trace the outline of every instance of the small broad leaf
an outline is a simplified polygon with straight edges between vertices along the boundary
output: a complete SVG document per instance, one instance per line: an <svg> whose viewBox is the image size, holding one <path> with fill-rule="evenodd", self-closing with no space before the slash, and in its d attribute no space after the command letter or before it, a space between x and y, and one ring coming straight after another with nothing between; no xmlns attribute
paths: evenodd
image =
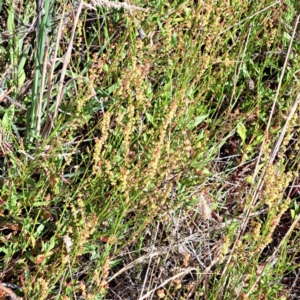
<svg viewBox="0 0 300 300"><path fill-rule="evenodd" d="M38 238L41 234L42 233L45 226L42 224L40 224L37 229L35 233L34 234L35 238Z"/></svg>
<svg viewBox="0 0 300 300"><path fill-rule="evenodd" d="M251 184L253 179L253 176L252 175L248 175L246 179L246 182L249 184Z"/></svg>
<svg viewBox="0 0 300 300"><path fill-rule="evenodd" d="M106 64L104 65L103 66L103 70L106 72L110 71L109 70L109 66Z"/></svg>
<svg viewBox="0 0 300 300"><path fill-rule="evenodd" d="M246 132L247 132L246 128L243 123L239 123L237 126L237 131L243 142L244 144L246 137Z"/></svg>
<svg viewBox="0 0 300 300"><path fill-rule="evenodd" d="M174 33L171 38L171 43L172 47L175 47L177 44L177 35L178 34Z"/></svg>
<svg viewBox="0 0 300 300"><path fill-rule="evenodd" d="M13 105L7 109L6 108L5 113L2 119L2 128L8 132L11 132L11 129L13 122L15 110Z"/></svg>
<svg viewBox="0 0 300 300"><path fill-rule="evenodd" d="M121 80L118 80L115 84L111 85L106 91L107 94L109 95L119 87L121 83Z"/></svg>
<svg viewBox="0 0 300 300"><path fill-rule="evenodd" d="M295 210L291 209L291 216L293 220L296 218L296 214Z"/></svg>
<svg viewBox="0 0 300 300"><path fill-rule="evenodd" d="M199 116L197 117L188 124L188 128L191 129L197 126L206 119L208 115L202 115L204 116Z"/></svg>
<svg viewBox="0 0 300 300"><path fill-rule="evenodd" d="M250 76L248 72L247 67L245 63L243 63L242 66L241 70L243 73L244 77L249 78L250 78Z"/></svg>
<svg viewBox="0 0 300 300"><path fill-rule="evenodd" d="M154 125L154 120L153 116L146 112L146 117L149 122L154 126L155 124Z"/></svg>

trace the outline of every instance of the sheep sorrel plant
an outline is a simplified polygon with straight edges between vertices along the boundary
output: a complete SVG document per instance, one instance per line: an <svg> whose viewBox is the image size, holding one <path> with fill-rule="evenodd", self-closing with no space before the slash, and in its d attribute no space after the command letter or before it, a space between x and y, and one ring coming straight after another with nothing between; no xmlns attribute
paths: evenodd
<svg viewBox="0 0 300 300"><path fill-rule="evenodd" d="M292 299L298 299L299 243L299 72L299 5L293 1L234 2L226 1L152 1L120 2L95 0L89 1L25 1L0 1L1 25L0 43L1 179L0 211L1 215L1 266L0 299L7 296L13 299Z"/></svg>

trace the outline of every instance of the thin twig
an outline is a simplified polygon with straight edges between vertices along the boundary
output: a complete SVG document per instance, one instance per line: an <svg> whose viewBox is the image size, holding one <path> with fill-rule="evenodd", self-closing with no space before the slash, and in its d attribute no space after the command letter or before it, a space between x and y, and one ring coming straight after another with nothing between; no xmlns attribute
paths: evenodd
<svg viewBox="0 0 300 300"><path fill-rule="evenodd" d="M255 13L246 18L241 21L230 26L221 32L221 34L222 34L226 32L234 27L238 26L242 24L246 21L249 20L263 12L276 5L282 1L280 0L277 1L270 5Z"/></svg>
<svg viewBox="0 0 300 300"><path fill-rule="evenodd" d="M47 115L45 124L42 133L42 139L43 137L44 139L47 134L49 126L51 130L52 124L52 117L49 110L50 110L51 92L51 85L53 78L56 60L59 46L61 38L64 20L65 8L63 5L63 9L58 29L57 38L55 47L53 57L51 64L51 68L49 73L48 76L48 80L47 101L47 108L46 115Z"/></svg>
<svg viewBox="0 0 300 300"><path fill-rule="evenodd" d="M283 141L285 134L296 111L299 105L300 99L300 93L299 93L291 110L283 128L280 135L278 140L271 154L270 161L270 163L273 163Z"/></svg>
<svg viewBox="0 0 300 300"><path fill-rule="evenodd" d="M179 277L183 276L192 271L197 271L197 269L192 267L190 267L179 273L170 278L169 278L162 283L162 284L155 288L151 290L139 299L140 300L146 299L149 296L157 290L163 287L168 283Z"/></svg>
<svg viewBox="0 0 300 300"><path fill-rule="evenodd" d="M7 295L8 296L9 296L11 300L18 300L18 298L14 292L9 288L6 287L1 284L0 285L0 290L6 293Z"/></svg>
<svg viewBox="0 0 300 300"><path fill-rule="evenodd" d="M276 260L276 256L283 244L288 238L291 234L300 220L300 213L297 218L294 221L287 232L284 237L276 248L273 253L268 259L256 280L253 284L249 290L247 294L247 297L251 296L250 295L261 279L261 278L268 266L272 265L275 260Z"/></svg>
<svg viewBox="0 0 300 300"><path fill-rule="evenodd" d="M278 85L273 103L266 130L267 133L269 130L271 125L271 121L273 117L279 94L282 83L283 77L285 73L290 53L292 48L292 44L293 44L299 20L300 15L298 15L293 31L286 57L281 73ZM259 155L254 172L253 177L252 184L255 180L256 174L258 173L258 169L259 167L260 161L263 151L263 147L265 142L265 138L264 138L261 146ZM277 143L276 147L279 144Z"/></svg>
<svg viewBox="0 0 300 300"><path fill-rule="evenodd" d="M169 247L168 249L158 250L147 254L140 257L134 261L130 263L124 267L107 280L107 284L108 283L126 271L132 268L138 264L141 263L146 260L151 258L155 256L161 255L161 254L165 253L170 250Z"/></svg>
<svg viewBox="0 0 300 300"><path fill-rule="evenodd" d="M46 138L49 134L51 130L52 126L56 119L58 115L58 110L60 106L62 100L63 94L63 87L66 74L67 67L69 66L70 59L74 41L76 30L80 15L84 4L84 0L81 0L78 7L73 26L70 40L68 46L68 47L64 60L58 87L58 91L55 104L54 113L51 122L52 123L48 125L48 128L45 128L44 133L44 138Z"/></svg>
<svg viewBox="0 0 300 300"><path fill-rule="evenodd" d="M43 67L42 71L41 84L39 94L37 110L37 136L41 135L40 134L41 127L42 111L43 98L45 82L46 78L47 66L48 57L49 47L49 40L47 37L46 41L46 45L45 50Z"/></svg>
<svg viewBox="0 0 300 300"><path fill-rule="evenodd" d="M251 24L248 32L244 49L241 59L241 61L238 68L237 75L236 73L236 69L235 71L233 87L233 89L230 101L230 106L231 108L233 98L235 94L236 90L236 87L241 70L244 63L244 59L246 54L247 47L249 42L250 35L252 27L252 25Z"/></svg>
<svg viewBox="0 0 300 300"><path fill-rule="evenodd" d="M106 0L93 0L91 1L93 5L92 5L85 3L84 5L89 8L95 10L96 10L95 6L103 7L108 9L112 8L114 9L118 9L122 8L126 10L133 10L131 9L138 10L146 11L148 10L134 5L129 4L125 2L118 2Z"/></svg>
<svg viewBox="0 0 300 300"><path fill-rule="evenodd" d="M245 230L249 220L249 218L257 200L259 198L260 192L264 185L265 171L260 178L257 186L254 192L251 203L244 219L237 234L236 238L228 259L224 268L222 275L224 275L231 260L237 244ZM300 16L298 15L294 28L293 33L288 50L284 65L281 74L273 105L269 119L266 131L269 131L271 122L274 112L282 82L284 74L286 70L288 60L294 40ZM294 112L295 112L300 100L299 93L290 114L285 126L283 130L284 130L283 136L281 136L276 145L269 160L269 164L273 162L276 154L281 144L285 131L291 120ZM259 157L257 161L257 164L255 169L252 183L255 177L260 160L261 156L262 156L265 139L264 138L260 151Z"/></svg>

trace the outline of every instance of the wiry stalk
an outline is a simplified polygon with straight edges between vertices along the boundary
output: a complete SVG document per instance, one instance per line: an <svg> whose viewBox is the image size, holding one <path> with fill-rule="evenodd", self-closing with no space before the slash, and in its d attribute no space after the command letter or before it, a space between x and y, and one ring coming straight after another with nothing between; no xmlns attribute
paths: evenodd
<svg viewBox="0 0 300 300"><path fill-rule="evenodd" d="M39 99L39 95L42 84L42 73L44 57L45 49L45 43L47 35L47 31L50 26L51 17L52 9L52 5L50 5L50 0L38 0L36 4L37 15L36 28L36 43L35 62L34 79L32 89L31 105L27 119L26 132L25 139L27 144L32 142L34 138L36 138L38 134L39 105L38 104Z"/></svg>

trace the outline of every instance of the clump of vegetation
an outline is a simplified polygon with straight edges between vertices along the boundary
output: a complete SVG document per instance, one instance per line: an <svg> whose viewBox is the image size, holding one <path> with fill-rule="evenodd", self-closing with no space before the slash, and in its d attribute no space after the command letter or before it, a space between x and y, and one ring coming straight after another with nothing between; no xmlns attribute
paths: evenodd
<svg viewBox="0 0 300 300"><path fill-rule="evenodd" d="M1 181L0 211L1 215L1 292L16 299L298 299L299 209L299 31L299 5L294 1L264 1L259 3L200 1L149 2L73 1L37 1L36 7L26 1L0 2L2 28L0 37Z"/></svg>

